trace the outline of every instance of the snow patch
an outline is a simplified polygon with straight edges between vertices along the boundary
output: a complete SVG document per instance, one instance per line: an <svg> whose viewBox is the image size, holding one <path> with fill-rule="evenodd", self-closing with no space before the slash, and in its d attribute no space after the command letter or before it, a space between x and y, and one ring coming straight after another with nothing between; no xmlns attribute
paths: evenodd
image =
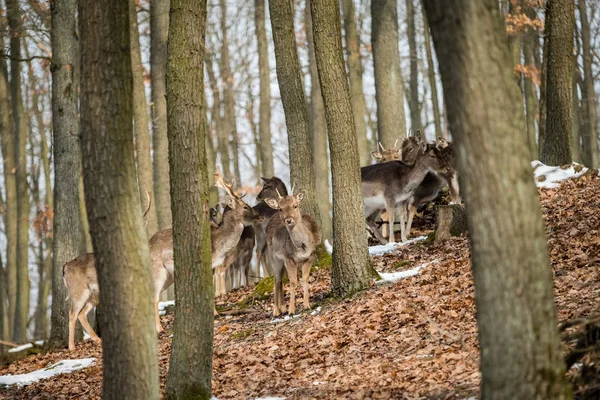
<svg viewBox="0 0 600 400"><path fill-rule="evenodd" d="M531 162L531 165L534 170L534 175L536 186L543 188L556 188L560 186L560 182L569 179L579 177L588 171L588 168L584 167L580 164L573 162L572 164L563 166L547 166L539 161L537 160Z"/></svg>
<svg viewBox="0 0 600 400"><path fill-rule="evenodd" d="M418 275L421 269L426 267L431 264L436 264L440 261L436 260L430 263L423 264L411 269L403 271L388 273L379 273L381 280L377 281L378 284L389 283L393 283L398 281L402 279Z"/></svg>
<svg viewBox="0 0 600 400"><path fill-rule="evenodd" d="M331 244L328 240L329 239L325 239L324 241L324 245L326 249L327 253L328 252L331 256L333 251L333 246Z"/></svg>
<svg viewBox="0 0 600 400"><path fill-rule="evenodd" d="M426 236L421 236L406 241L404 242L390 243L383 245L369 246L369 254L372 256L377 256L386 254L392 252L398 248L426 239Z"/></svg>
<svg viewBox="0 0 600 400"><path fill-rule="evenodd" d="M63 360L48 367L25 374L17 375L8 375L0 376L0 387L13 385L24 386L37 382L43 379L47 379L61 374L70 373L86 368L96 363L96 358L84 358L86 359Z"/></svg>
<svg viewBox="0 0 600 400"><path fill-rule="evenodd" d="M175 301L174 300L170 300L170 301L159 302L158 307L159 311L159 315L165 315L166 313L166 308L170 306L174 306L175 305Z"/></svg>
<svg viewBox="0 0 600 400"><path fill-rule="evenodd" d="M30 348L34 347L34 344L41 347L44 343L44 341L42 340L37 340L39 341L35 341L33 345L32 343L27 343L17 347L9 349L8 352L11 353L19 352Z"/></svg>
<svg viewBox="0 0 600 400"><path fill-rule="evenodd" d="M282 318L276 318L268 322L271 323L278 323L288 321L292 319L295 319L300 317L300 314L296 314L292 316L288 315Z"/></svg>
<svg viewBox="0 0 600 400"><path fill-rule="evenodd" d="M319 313L321 311L322 307L320 306L319 305L316 309L311 312L311 315L315 315Z"/></svg>

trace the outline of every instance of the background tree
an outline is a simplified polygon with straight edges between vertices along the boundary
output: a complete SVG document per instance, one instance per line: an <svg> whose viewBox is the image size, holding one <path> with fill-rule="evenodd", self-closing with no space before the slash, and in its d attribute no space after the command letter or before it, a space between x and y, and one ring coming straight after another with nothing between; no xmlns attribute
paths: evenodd
<svg viewBox="0 0 600 400"><path fill-rule="evenodd" d="M404 91L400 65L400 59L398 45L398 23L397 0L371 0L371 16L372 20L371 41L373 52L373 60L377 109L377 129L379 140L385 148L392 147L399 136L402 137L406 136L406 124L404 110Z"/></svg>
<svg viewBox="0 0 600 400"><path fill-rule="evenodd" d="M551 0L547 4L545 39L548 43L547 48L546 93L546 120L545 137L540 150L540 161L548 165L560 165L572 163L571 143L572 129L572 86L573 60L574 4L573 0Z"/></svg>
<svg viewBox="0 0 600 400"><path fill-rule="evenodd" d="M170 227L172 222L169 182L168 147L167 129L166 86L167 43L169 20L169 0L150 0L150 17L151 33L150 37L151 49L150 53L151 75L152 123L153 130L154 180L154 193L156 200L156 207L159 229L165 229Z"/></svg>
<svg viewBox="0 0 600 400"><path fill-rule="evenodd" d="M527 398L570 399L558 332L547 245L536 188L530 175L529 154L525 137L522 133L525 129L524 115L518 90L514 83L509 53L499 8L495 0L478 1L458 0L447 2L425 0L425 6L439 60L445 100L458 154L469 156L457 158L458 171L461 177L461 190L467 207L480 344L482 381L480 397L488 399ZM514 188L510 195L506 195L506 187Z"/></svg>
<svg viewBox="0 0 600 400"><path fill-rule="evenodd" d="M167 399L209 399L211 394L213 333L213 315L214 298L212 281L211 252L209 221L207 162L205 148L204 74L203 70L207 8L207 1L183 0L172 0L169 40L169 55L167 67L167 92L170 164L173 218L173 236L176 296L174 334L166 392Z"/></svg>
<svg viewBox="0 0 600 400"><path fill-rule="evenodd" d="M79 4L79 27L81 42L81 110L82 137L83 166L87 208L98 276L100 295L103 365L103 399L139 398L159 399L157 346L152 301L152 288L148 239L143 225L141 206L136 182L132 124L132 80L129 32L129 3L118 0L99 2L95 0L82 0Z"/></svg>
<svg viewBox="0 0 600 400"><path fill-rule="evenodd" d="M418 54L416 40L415 13L413 0L406 0L406 13L407 33L409 46L410 66L410 75L409 86L410 90L409 97L409 105L411 120L411 132L415 132L423 129L421 118L421 104L419 100L419 89Z"/></svg>
<svg viewBox="0 0 600 400"><path fill-rule="evenodd" d="M344 63L341 34L339 2L335 0L311 0L315 52L327 121L331 157L334 203L333 207L334 227L332 277L333 292L339 296L347 296L370 285L372 279L378 275L371 265L364 233L364 207L360 187L360 164L349 88Z"/></svg>
<svg viewBox="0 0 600 400"><path fill-rule="evenodd" d="M445 137L447 138L441 126L441 119L438 100L438 92L436 78L436 68L433 61L433 56L431 46L431 40L429 30L429 26L425 12L423 14L424 44L427 62L427 75L431 93L433 118L434 118L435 134L436 137Z"/></svg>

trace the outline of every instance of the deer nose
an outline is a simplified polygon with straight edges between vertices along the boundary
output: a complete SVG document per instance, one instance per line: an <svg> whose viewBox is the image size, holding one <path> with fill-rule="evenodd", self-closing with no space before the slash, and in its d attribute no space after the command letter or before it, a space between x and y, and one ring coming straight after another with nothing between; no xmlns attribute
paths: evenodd
<svg viewBox="0 0 600 400"><path fill-rule="evenodd" d="M291 225L294 221L293 218L287 218L286 217L285 222L287 225Z"/></svg>

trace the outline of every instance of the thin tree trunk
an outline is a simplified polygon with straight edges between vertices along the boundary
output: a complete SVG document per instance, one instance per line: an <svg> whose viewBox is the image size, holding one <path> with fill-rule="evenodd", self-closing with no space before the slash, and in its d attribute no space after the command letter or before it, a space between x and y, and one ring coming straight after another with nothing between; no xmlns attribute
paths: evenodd
<svg viewBox="0 0 600 400"><path fill-rule="evenodd" d="M129 2L110 0L99 2L95 0L80 0L79 5L79 27L81 42L81 111L83 166L87 206L99 285L101 315L103 378L102 399L159 399L159 390L157 344L152 300L153 289L148 239L144 228L136 178L132 123L132 80L130 43Z"/></svg>
<svg viewBox="0 0 600 400"><path fill-rule="evenodd" d="M4 212L4 222L7 245L6 255L7 311L8 316L7 326L10 336L6 338L11 340L14 326L16 304L17 278L17 191L15 169L16 169L14 129L14 124L10 111L12 107L9 85L8 70L6 62L7 56L4 52L4 37L0 34L0 129L2 149L4 181L6 197Z"/></svg>
<svg viewBox="0 0 600 400"><path fill-rule="evenodd" d="M537 144L535 123L537 110L536 111L535 97L536 95L533 83L531 77L523 76L523 84L525 104L526 125L527 129L528 146L531 160L537 160L539 157L539 152ZM523 46L524 62L526 67L535 67L533 56L533 43L536 33L530 29L530 31L523 35Z"/></svg>
<svg viewBox="0 0 600 400"><path fill-rule="evenodd" d="M310 96L309 127L312 141L315 176L321 177L315 181L316 189L317 201L319 205L322 235L324 239L332 240L332 218L330 212L331 208L329 178L330 174L329 167L329 158L327 148L327 128L325 118L325 112L315 57L311 17L311 4L313 0L307 0L305 8L305 23L308 48L309 68L311 85Z"/></svg>
<svg viewBox="0 0 600 400"><path fill-rule="evenodd" d="M496 0L459 0L445 1L425 0L425 6L439 60L443 87L450 122L459 156L457 162L466 205L472 256L482 373L481 399L572 399L566 377L557 325L547 244L536 188L532 179L526 139L524 135L525 123L520 94L515 84L509 49L506 44L504 24ZM503 172L494 179L488 179L497 171ZM506 187L513 189L506 194Z"/></svg>
<svg viewBox="0 0 600 400"><path fill-rule="evenodd" d="M210 54L209 53L205 61L205 62L213 97L213 105L211 111L211 117L217 133L217 148L220 156L222 169L224 176L230 179L231 175L231 161L229 149L229 145L228 122L221 115L222 102L217 78L215 74Z"/></svg>
<svg viewBox="0 0 600 400"><path fill-rule="evenodd" d="M307 192L303 204L303 212L313 216L320 228L321 224L319 210L316 197L313 154L310 141L309 133L308 114L300 64L297 51L292 5L289 0L269 0L270 17L273 35L278 82L285 115L288 138L290 173L290 179L297 189L302 188Z"/></svg>
<svg viewBox="0 0 600 400"><path fill-rule="evenodd" d="M12 103L12 112L16 141L15 155L16 165L17 211L17 285L15 319L13 330L13 342L24 342L27 338L27 325L29 305L29 291L30 287L28 265L29 237L29 198L27 178L27 159L26 150L28 131L21 90L21 66L18 60L21 56L21 33L22 25L19 4L18 0L6 0L8 23L12 33L10 40L11 68L10 88Z"/></svg>
<svg viewBox="0 0 600 400"><path fill-rule="evenodd" d="M335 0L311 0L311 6L316 60L322 91L329 135L329 143L331 152L334 206L334 227L332 277L333 292L338 296L344 297L369 286L377 274L373 268L368 254L366 238L364 234L364 207L360 187L360 164L349 88L344 63L341 32L339 2Z"/></svg>
<svg viewBox="0 0 600 400"><path fill-rule="evenodd" d="M419 99L419 85L418 62L418 55L416 41L415 16L414 5L413 0L406 0L406 9L407 33L409 46L410 66L410 77L409 86L410 90L409 97L409 105L411 117L411 131L415 132L424 128L421 119L421 105Z"/></svg>
<svg viewBox="0 0 600 400"><path fill-rule="evenodd" d="M219 200L218 193L218 189L214 186L214 182L212 182L212 177L216 164L216 154L214 146L214 142L211 136L211 126L208 119L208 104L206 98L206 91L203 91L203 98L205 113L204 120L206 132L206 145L207 165L207 169L210 183L209 188L209 204L212 208Z"/></svg>
<svg viewBox="0 0 600 400"><path fill-rule="evenodd" d="M573 156L573 161L580 163L583 163L582 158L582 147L580 142L582 130L581 127L582 114L585 109L580 101L578 89L582 83L581 73L577 61L581 52L581 47L579 41L577 30L576 29L575 36L576 50L573 60L572 100L572 109L573 129L571 139L572 152Z"/></svg>
<svg viewBox="0 0 600 400"><path fill-rule="evenodd" d="M431 46L431 41L429 29L429 25L427 21L426 13L424 11L423 14L424 38L428 72L428 79L431 91L432 103L435 131L436 137L445 137L445 133L442 130L441 119L439 105L437 84L435 74L435 68Z"/></svg>
<svg viewBox="0 0 600 400"><path fill-rule="evenodd" d="M547 78L548 56L548 40L547 36L544 36L542 50L542 64L540 86L540 95L538 115L539 116L538 127L538 152L542 149L546 136L546 110Z"/></svg>
<svg viewBox="0 0 600 400"><path fill-rule="evenodd" d="M543 145L540 149L540 161L548 165L560 165L572 163L571 143L572 127L572 89L573 59L574 5L573 0L552 0L547 3L546 24L546 38L548 42L547 53L546 106L546 127Z"/></svg>
<svg viewBox="0 0 600 400"><path fill-rule="evenodd" d="M360 52L360 38L357 30L355 10L353 0L342 0L343 25L345 34L348 74L351 93L351 100L355 125L356 129L357 141L361 165L368 165L371 158L367 136L367 125L365 120L366 110L365 99L363 89L363 70Z"/></svg>
<svg viewBox="0 0 600 400"><path fill-rule="evenodd" d="M255 18L258 52L260 88L259 97L259 121L260 143L260 157L262 165L262 172L263 176L268 177L274 176L274 169L273 150L270 127L271 115L271 98L270 83L271 85L267 35L265 24L266 19L265 10L265 0L255 0Z"/></svg>
<svg viewBox="0 0 600 400"><path fill-rule="evenodd" d="M81 170L79 182L79 201L80 223L80 229L81 237L80 250L79 254L93 252L92 240L91 238L88 217L85 196L84 184L83 179L83 174Z"/></svg>
<svg viewBox="0 0 600 400"><path fill-rule="evenodd" d="M169 42L169 59L167 71L167 89L170 163L173 216L173 251L175 266L175 319L170 365L166 388L166 399L209 399L211 395L213 340L213 312L214 302L211 260L211 245L209 221L207 162L205 148L206 138L204 90L204 74L203 70L207 8L206 0L172 0Z"/></svg>
<svg viewBox="0 0 600 400"><path fill-rule="evenodd" d="M406 124L404 110L404 86L400 66L398 26L397 0L372 0L371 5L372 22L371 39L373 51L373 57L377 110L377 128L379 140L385 148L392 147L398 137L406 137Z"/></svg>
<svg viewBox="0 0 600 400"><path fill-rule="evenodd" d="M586 112L582 121L583 143L583 160L585 165L591 168L598 168L599 148L598 150L597 106L593 72L592 67L593 59L589 20L587 14L587 0L579 0L578 4L580 16L583 58L583 73L582 96L582 101L587 103L585 108Z"/></svg>
<svg viewBox="0 0 600 400"><path fill-rule="evenodd" d="M247 95L246 110L246 117L247 117L255 147L254 156L254 173L257 184L260 185L261 180L260 178L263 169L261 165L261 159L260 142L258 126L255 121L254 109L255 97L252 90L253 83L251 76L248 76L246 83L247 87L246 91Z"/></svg>
<svg viewBox="0 0 600 400"><path fill-rule="evenodd" d="M151 32L150 36L151 48L150 56L151 70L151 90L154 164L153 163L154 187L154 194L156 201L156 210L159 230L170 228L172 219L171 210L169 179L168 150L166 96L166 87L167 40L169 21L169 0L150 0L150 18Z"/></svg>
<svg viewBox="0 0 600 400"><path fill-rule="evenodd" d="M158 230L158 224L156 212L156 204L154 196L152 164L148 112L144 80L144 68L142 63L139 36L138 24L135 0L128 0L130 5L129 15L131 27L130 35L133 84L133 106L136 162L140 200L144 210L148 207L148 201L150 201L150 208L145 216L146 230L149 238Z"/></svg>

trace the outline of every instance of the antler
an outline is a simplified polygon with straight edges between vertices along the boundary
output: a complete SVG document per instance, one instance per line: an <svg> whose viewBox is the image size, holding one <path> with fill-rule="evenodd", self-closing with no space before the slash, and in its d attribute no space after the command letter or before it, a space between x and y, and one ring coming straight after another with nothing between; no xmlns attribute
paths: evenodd
<svg viewBox="0 0 600 400"><path fill-rule="evenodd" d="M393 149L396 149L397 147L398 142L398 138L397 138L394 144Z"/></svg>
<svg viewBox="0 0 600 400"><path fill-rule="evenodd" d="M278 196L278 200L280 200L284 197L282 196L281 196L277 188L275 189Z"/></svg>
<svg viewBox="0 0 600 400"><path fill-rule="evenodd" d="M294 194L295 184L296 183L292 182L292 186L290 195L293 195Z"/></svg>
<svg viewBox="0 0 600 400"><path fill-rule="evenodd" d="M226 182L224 177L221 172L220 166L217 166L217 167L214 174L214 185L219 188L225 190L228 195L233 198L241 198L234 192L233 187L233 183L230 183Z"/></svg>
<svg viewBox="0 0 600 400"><path fill-rule="evenodd" d="M143 218L145 218L149 211L151 207L152 201L149 190L146 192L147 198L147 204L148 202L147 208L143 214Z"/></svg>
<svg viewBox="0 0 600 400"><path fill-rule="evenodd" d="M381 149L381 151L385 151L385 150L380 141L378 141L378 144Z"/></svg>

